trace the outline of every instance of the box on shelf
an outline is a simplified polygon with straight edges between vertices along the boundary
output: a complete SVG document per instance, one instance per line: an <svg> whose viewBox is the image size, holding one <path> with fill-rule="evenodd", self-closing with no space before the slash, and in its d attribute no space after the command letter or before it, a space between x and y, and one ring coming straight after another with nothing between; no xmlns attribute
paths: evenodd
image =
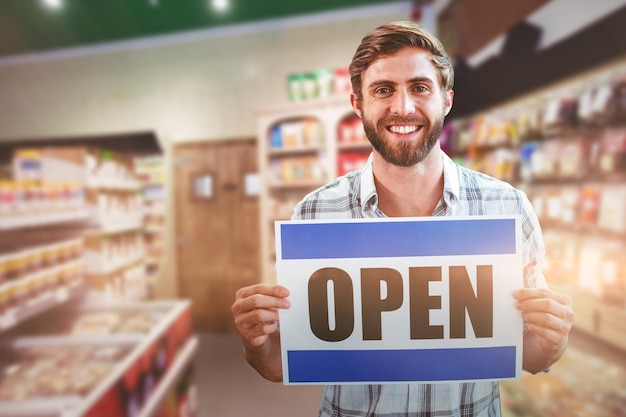
<svg viewBox="0 0 626 417"><path fill-rule="evenodd" d="M314 99L325 98L335 94L336 74L332 69L323 68L314 71L303 73L292 74L287 77L287 88L290 101L296 102Z"/></svg>
<svg viewBox="0 0 626 417"><path fill-rule="evenodd" d="M282 121L271 127L268 137L270 148L277 149L293 149L311 147L321 147L324 143L324 135L322 126L319 120L309 117L294 119Z"/></svg>
<svg viewBox="0 0 626 417"><path fill-rule="evenodd" d="M18 180L32 180L53 183L78 183L83 186L114 186L118 184L131 184L135 182L133 159L131 156L84 146L74 147L43 147L35 149L27 148L15 149L13 157L13 177Z"/></svg>

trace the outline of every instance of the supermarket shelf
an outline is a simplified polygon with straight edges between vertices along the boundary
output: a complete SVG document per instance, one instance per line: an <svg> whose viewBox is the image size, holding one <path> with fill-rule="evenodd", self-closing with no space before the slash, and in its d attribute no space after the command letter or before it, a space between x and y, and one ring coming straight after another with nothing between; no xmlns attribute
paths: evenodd
<svg viewBox="0 0 626 417"><path fill-rule="evenodd" d="M86 415L94 415L110 417L110 414L93 414L94 410L99 412L98 407L130 370L140 362L150 348L159 338L168 333L171 328L189 308L189 301L163 302L159 301L150 303L133 303L117 304L116 309L133 309L146 310L168 308L168 312L152 329L148 334L132 333L125 334L105 335L42 336L36 335L0 340L0 345L19 350L37 346L55 347L60 348L78 346L126 346L130 349L128 354L87 395L66 395L41 398L31 398L15 401L0 401L0 417L82 417ZM148 400L144 403L141 416L150 416L166 397L167 393L184 371L187 364L191 362L196 351L198 343L196 338L190 335L178 349L175 358L152 391ZM85 311L98 311L104 307L92 307Z"/></svg>
<svg viewBox="0 0 626 417"><path fill-rule="evenodd" d="M143 217L139 216L119 216L118 218L112 217L105 218L103 215L100 220L100 233L110 234L121 233L129 231L137 230L143 228Z"/></svg>
<svg viewBox="0 0 626 417"><path fill-rule="evenodd" d="M290 147L286 147L274 148L270 148L268 151L268 156L273 157L301 154L307 154L323 152L326 150L326 146L294 146Z"/></svg>
<svg viewBox="0 0 626 417"><path fill-rule="evenodd" d="M574 329L581 331L603 342L613 346L626 352L626 310L620 305L613 305L604 302L598 297L592 295L582 289L565 286L552 286L556 289L570 295L572 299L576 316L574 323Z"/></svg>
<svg viewBox="0 0 626 417"><path fill-rule="evenodd" d="M325 184L321 182L317 181L304 181L300 182L296 182L277 184L271 184L269 187L271 190L280 191L296 189L315 189Z"/></svg>
<svg viewBox="0 0 626 417"><path fill-rule="evenodd" d="M165 398L170 389L172 388L184 371L187 365L191 363L195 355L199 343L196 336L189 339L178 354L177 358L154 391L152 392L148 401L143 407L138 417L152 417L157 412L159 407Z"/></svg>
<svg viewBox="0 0 626 417"><path fill-rule="evenodd" d="M92 188L112 190L125 191L129 191L133 192L140 191L141 185L139 181L126 180L106 179L90 179L86 185L88 188Z"/></svg>
<svg viewBox="0 0 626 417"><path fill-rule="evenodd" d="M372 145L368 142L353 142L351 143L338 143L337 147L339 152L344 151L362 151L364 152L373 150L372 149Z"/></svg>
<svg viewBox="0 0 626 417"><path fill-rule="evenodd" d="M190 301L177 301L173 302L161 301L146 303L130 303L118 305L117 308L137 306L143 308L165 306L173 306L164 319L159 322L157 326L151 330L149 334L142 337L140 342L133 350L99 385L96 389L89 393L77 407L66 411L61 417L79 417L90 411L123 376L130 368L140 360L143 355L158 338L166 333L170 327L190 306ZM159 383L150 395L150 399L143 405L141 416L148 416L147 412L153 412L163 400L169 385L175 383L186 363L191 361L197 347L197 339L191 335L177 353L176 359L171 364ZM115 341L116 337L107 337L107 340ZM96 341L95 336L91 341ZM156 394L157 398L153 398Z"/></svg>
<svg viewBox="0 0 626 417"><path fill-rule="evenodd" d="M89 216L89 211L86 209L80 209L68 211L50 212L13 216L4 216L0 217L0 230L8 230L29 227L44 226L86 220Z"/></svg>
<svg viewBox="0 0 626 417"><path fill-rule="evenodd" d="M86 282L83 281L68 285L51 292L44 294L37 298L26 302L24 306L16 307L9 309L0 315L0 332L4 331L26 320L50 309L78 296L86 291L87 287Z"/></svg>
<svg viewBox="0 0 626 417"><path fill-rule="evenodd" d="M100 254L96 254L86 251L85 256L85 273L88 275L107 275L115 272L119 270L130 266L138 262L143 260L145 256L144 252L129 257L123 258L113 262L106 262Z"/></svg>
<svg viewBox="0 0 626 417"><path fill-rule="evenodd" d="M143 232L146 234L159 234L164 233L164 226L160 225L162 226L148 226L144 227Z"/></svg>

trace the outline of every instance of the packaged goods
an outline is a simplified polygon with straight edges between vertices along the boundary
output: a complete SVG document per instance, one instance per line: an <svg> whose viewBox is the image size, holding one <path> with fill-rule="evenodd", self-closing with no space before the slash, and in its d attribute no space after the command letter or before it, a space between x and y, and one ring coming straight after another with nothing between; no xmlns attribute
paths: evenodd
<svg viewBox="0 0 626 417"><path fill-rule="evenodd" d="M359 169L365 164L369 156L369 152L349 151L351 152L343 152L339 154L337 162L338 164L338 175L342 176L351 171Z"/></svg>
<svg viewBox="0 0 626 417"><path fill-rule="evenodd" d="M619 129L609 129L602 135L599 154L598 157L598 170L604 174L610 174L620 172L626 172L626 129L621 128Z"/></svg>
<svg viewBox="0 0 626 417"><path fill-rule="evenodd" d="M129 352L130 348L117 346L63 346L59 347L31 347L17 351L7 348L3 348L0 363L0 400L13 401L40 398L64 396L83 396L90 392L102 379L112 371L120 360Z"/></svg>

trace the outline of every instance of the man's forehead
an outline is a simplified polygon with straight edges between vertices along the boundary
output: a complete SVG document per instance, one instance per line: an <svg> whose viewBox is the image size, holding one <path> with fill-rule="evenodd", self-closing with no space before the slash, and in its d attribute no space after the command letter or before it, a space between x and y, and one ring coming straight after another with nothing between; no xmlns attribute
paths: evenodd
<svg viewBox="0 0 626 417"><path fill-rule="evenodd" d="M429 80L434 83L438 80L439 74L432 60L431 54L426 49L415 47L407 47L393 54L384 55L373 61L363 73L363 80L364 84L376 83L381 80L386 80L398 83L415 81L420 79L425 81Z"/></svg>

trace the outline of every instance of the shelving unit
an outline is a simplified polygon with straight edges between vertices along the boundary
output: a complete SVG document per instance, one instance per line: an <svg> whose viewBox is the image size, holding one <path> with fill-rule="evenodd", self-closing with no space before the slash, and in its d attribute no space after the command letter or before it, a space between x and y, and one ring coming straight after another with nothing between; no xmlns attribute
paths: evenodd
<svg viewBox="0 0 626 417"><path fill-rule="evenodd" d="M86 284L81 281L76 281L69 284L61 286L53 290L43 292L38 296L33 298L21 306L16 308L7 308L0 316L0 332L7 330L31 318L47 311L72 299L79 297L86 292L87 288ZM8 287L0 290L0 292L9 291ZM35 275L31 280L37 280L39 275ZM28 279L23 284L29 286Z"/></svg>
<svg viewBox="0 0 626 417"><path fill-rule="evenodd" d="M40 372L46 372L46 365L60 360L55 388L39 393L38 386L46 383L21 380L22 388L6 379L0 382L0 416L18 417L22 416L97 417L123 416L130 417L155 415L161 407L167 392L190 364L197 347L197 340L192 334L190 302L186 301L171 302L151 302L119 304L105 309L76 304L52 313L45 321L36 318L0 340L0 349L9 362L15 358L21 358L13 372L27 374L31 368L40 367ZM82 372L78 364L69 371L64 372L62 361L71 355L78 360L88 360L84 365L99 369L98 378L85 385L76 380ZM16 398L9 398L12 391ZM127 322L135 322L134 327Z"/></svg>
<svg viewBox="0 0 626 417"><path fill-rule="evenodd" d="M626 266L622 255L626 249L626 57L594 70L569 79L465 120L455 121L455 137L449 150L462 163L515 184L526 192L536 211L544 231L547 250L546 274L549 280L580 300L581 311L577 316L577 328L590 333L599 339L626 349L626 342L620 337L626 330L621 324L626 322Z"/></svg>
<svg viewBox="0 0 626 417"><path fill-rule="evenodd" d="M75 210L71 210L48 213L29 214L17 216L5 217L0 218L0 231L43 226L48 226L56 224L61 224L70 222L83 221L87 220L89 216L87 209L77 209Z"/></svg>
<svg viewBox="0 0 626 417"><path fill-rule="evenodd" d="M146 253L145 260L146 272L151 288L156 284L163 269L163 260L165 256L165 229L166 225L165 212L165 172L163 156L153 154L136 157L134 161L136 175L141 184L141 191L143 198L143 222L144 244Z"/></svg>
<svg viewBox="0 0 626 417"><path fill-rule="evenodd" d="M264 111L257 115L257 133L259 140L259 164L263 186L260 193L261 213L261 253L263 282L275 282L275 265L274 220L288 220L292 214L293 206L308 193L325 184L337 176L340 171L338 164L345 154L369 155L370 145L352 128L348 129L344 124L355 116L347 95L342 94L325 99L311 100ZM359 163L355 160L353 164L355 168Z"/></svg>
<svg viewBox="0 0 626 417"><path fill-rule="evenodd" d="M16 179L0 181L0 417L141 417L174 415L182 402L193 401L193 359L198 343L192 334L190 301L148 302L149 292L145 261L145 235L159 235L165 213L153 207L148 214L145 204L143 183L136 178L131 157L81 145L55 147L48 144L35 148L13 148L17 156L11 165ZM145 219L158 214L159 225ZM159 196L151 192L150 201L162 202Z"/></svg>

